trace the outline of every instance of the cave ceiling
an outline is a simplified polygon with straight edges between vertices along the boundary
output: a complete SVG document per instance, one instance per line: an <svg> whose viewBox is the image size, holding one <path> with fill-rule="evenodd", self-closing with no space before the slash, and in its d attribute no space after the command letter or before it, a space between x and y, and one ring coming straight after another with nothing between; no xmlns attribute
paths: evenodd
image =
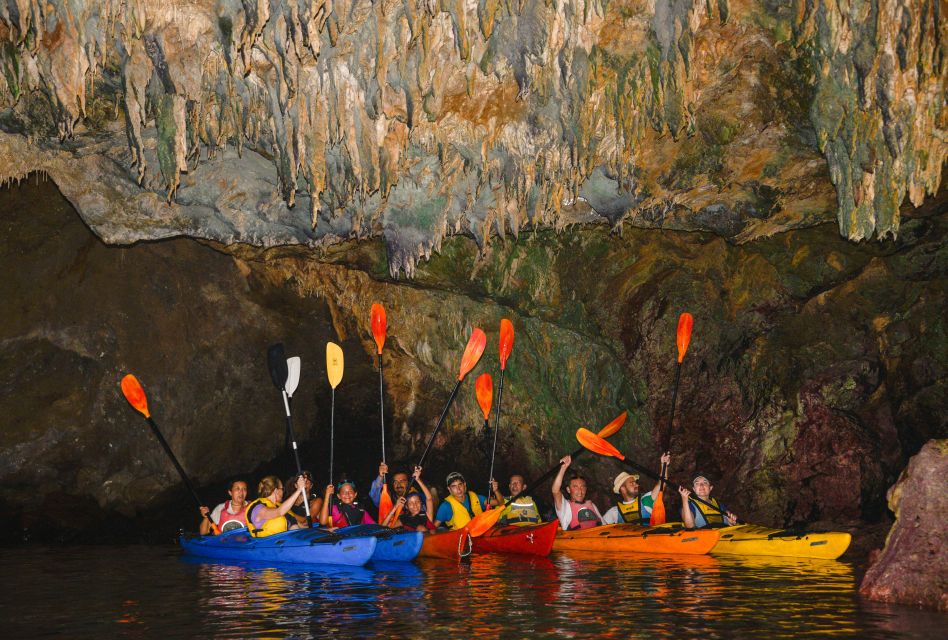
<svg viewBox="0 0 948 640"><path fill-rule="evenodd" d="M842 236L854 240L895 237L900 228L900 207L906 198L916 205L938 188L947 151L944 65L948 27L938 0L742 0L467 0L280 0L68 1L6 0L0 7L0 180L15 180L37 170L49 175L100 239L117 244L178 236L260 246L303 245L319 250L354 239L383 238L391 274L411 274L449 235L467 234L486 252L493 238L583 224L711 231L736 244L836 219Z"/></svg>

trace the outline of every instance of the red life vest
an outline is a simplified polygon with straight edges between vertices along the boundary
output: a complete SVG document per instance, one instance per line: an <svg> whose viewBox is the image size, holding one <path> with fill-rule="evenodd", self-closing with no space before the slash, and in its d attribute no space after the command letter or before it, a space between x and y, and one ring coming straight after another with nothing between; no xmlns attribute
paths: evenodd
<svg viewBox="0 0 948 640"><path fill-rule="evenodd" d="M230 513L231 501L229 500L224 503L220 516L220 521L217 523L223 533L237 528L247 528L246 511L248 506L246 502L242 509L235 514Z"/></svg>
<svg viewBox="0 0 948 640"><path fill-rule="evenodd" d="M602 524L601 520L597 514L595 507L591 501L587 500L582 503L577 503L570 499L568 503L570 507L572 516L570 523L569 530L574 530L590 528Z"/></svg>

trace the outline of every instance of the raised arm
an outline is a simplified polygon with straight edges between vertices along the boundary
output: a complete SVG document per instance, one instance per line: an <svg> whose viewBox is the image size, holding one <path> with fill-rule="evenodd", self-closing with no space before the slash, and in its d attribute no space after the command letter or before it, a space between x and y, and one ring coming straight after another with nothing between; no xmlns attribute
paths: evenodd
<svg viewBox="0 0 948 640"><path fill-rule="evenodd" d="M434 514L434 506L433 497L429 489L423 481L421 475L422 467L416 466L413 475L415 481L421 489L425 497L426 514L429 521L433 522Z"/></svg>
<svg viewBox="0 0 948 640"><path fill-rule="evenodd" d="M571 465L571 456L567 455L560 460L561 466L556 476L553 481L551 489L556 509L560 509L562 504L563 496L561 489L566 470Z"/></svg>
<svg viewBox="0 0 948 640"><path fill-rule="evenodd" d="M666 478L670 475L669 468L671 457L669 452L665 452L661 457L661 469L665 471ZM660 488L660 481L658 481L652 489L650 493L651 493L653 500L657 498Z"/></svg>
<svg viewBox="0 0 948 640"><path fill-rule="evenodd" d="M322 507L319 516L319 521L320 525L325 527L333 525L332 524L329 511L329 506L331 503L331 498L334 492L334 485L331 484L326 486Z"/></svg>

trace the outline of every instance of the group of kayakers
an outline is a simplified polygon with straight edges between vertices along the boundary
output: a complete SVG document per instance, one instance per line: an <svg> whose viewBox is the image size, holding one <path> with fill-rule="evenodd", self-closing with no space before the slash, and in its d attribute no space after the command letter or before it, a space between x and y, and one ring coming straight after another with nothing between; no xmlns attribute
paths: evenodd
<svg viewBox="0 0 948 640"><path fill-rule="evenodd" d="M210 510L202 505L201 535L212 533L212 522L222 532L247 527L252 535L261 537L311 525L332 529L361 524L376 524L389 465L383 462L368 492L370 502L361 505L355 481L343 479L336 485L327 485L323 497L314 494L312 476L308 471L289 478L284 485L277 476L268 475L258 482L256 499L248 502L248 485L244 479L235 479L228 490L229 499ZM381 525L412 531L458 530L489 508L504 507L498 525L538 524L543 521L544 510L527 492L523 475L515 474L509 478L509 496L504 496L495 480L490 481L490 497L469 490L464 476L455 470L446 477L447 496L436 508L436 497L423 479L421 467L416 467L411 475L400 470L390 475L394 507L382 518ZM607 524L626 523L649 526L655 501L661 489L658 483L647 493L641 493L638 475L622 472L615 477L612 489L617 498L604 515L587 496L587 480L576 471L566 478L573 459L568 455L560 459L560 467L552 485L554 513L563 530L576 530ZM732 525L738 523L738 517L711 497L712 486L706 477L699 475L693 481L693 493L704 502L691 500L692 491L684 487L677 488L682 499L681 520L687 528ZM664 469L671 463L670 453L660 457Z"/></svg>

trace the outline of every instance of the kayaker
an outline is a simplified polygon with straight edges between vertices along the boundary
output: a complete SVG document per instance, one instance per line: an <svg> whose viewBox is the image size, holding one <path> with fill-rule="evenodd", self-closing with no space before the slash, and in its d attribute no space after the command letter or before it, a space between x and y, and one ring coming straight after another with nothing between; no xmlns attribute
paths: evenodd
<svg viewBox="0 0 948 640"><path fill-rule="evenodd" d="M382 523L383 526L390 526L411 531L424 531L434 530L435 526L430 514L434 513L433 498L429 489L421 478L421 467L416 467L413 476L415 481L422 490L424 495L424 503L421 495L414 491L406 497L399 497L394 508ZM397 511L401 513L392 525L391 521ZM423 509L423 504L427 505L427 510ZM397 508L402 505L402 509Z"/></svg>
<svg viewBox="0 0 948 640"><path fill-rule="evenodd" d="M489 500L486 497L467 490L466 482L462 474L456 471L450 473L445 480L449 494L438 508L435 518L435 526L456 530L465 526L471 519L485 510ZM495 506L503 502L503 497L498 488L496 481L492 480L490 484L495 497L490 500L490 504Z"/></svg>
<svg viewBox="0 0 948 640"><path fill-rule="evenodd" d="M323 527L338 528L362 524L376 524L375 520L368 511L360 506L356 501L357 496L356 485L354 481L345 479L340 481L338 490L335 494L337 499L329 509L335 487L331 484L327 486L319 520Z"/></svg>
<svg viewBox="0 0 948 640"><path fill-rule="evenodd" d="M311 473L308 471L303 471L302 476L305 482L305 493L300 495L291 508L290 513L301 527L308 527L309 525L306 515L306 511L303 505L305 499L309 499L310 514L312 515L314 522L318 521L319 514L321 510L323 499L313 493L313 482ZM285 486L291 486L296 477L292 477L285 482Z"/></svg>
<svg viewBox="0 0 948 640"><path fill-rule="evenodd" d="M619 495L620 499L603 515L603 524L628 523L649 526L654 501L660 490L660 486L657 482L650 492L640 496L639 476L622 471L615 479L613 486L614 493ZM661 461L664 469L670 462L670 454L666 453L662 456Z"/></svg>
<svg viewBox="0 0 948 640"><path fill-rule="evenodd" d="M527 486L522 475L516 474L510 477L508 486L511 496L519 496L510 502L501 516L499 522L500 526L511 525L518 525L537 524L542 522L539 508L533 498L527 495L520 495L526 490ZM509 496L505 501L510 500Z"/></svg>
<svg viewBox="0 0 948 640"><path fill-rule="evenodd" d="M220 528L221 532L230 531L237 528L247 528L246 514L248 489L246 481L237 479L232 482L228 491L230 499L217 505L212 512L205 506L200 506L201 520L199 530L201 535L208 535L211 531L211 523L205 516L209 513L212 521Z"/></svg>
<svg viewBox="0 0 948 640"><path fill-rule="evenodd" d="M561 526L565 530L573 530L589 528L602 524L602 516L593 502L586 499L587 483L584 477L575 472L567 483L566 491L569 496L569 501L563 494L561 489L566 471L571 463L571 456L567 455L560 460L561 466L552 486L555 510Z"/></svg>
<svg viewBox="0 0 948 640"><path fill-rule="evenodd" d="M296 478L296 490L283 502L284 489L280 479L272 474L263 478L259 483L257 488L258 498L249 504L247 508L247 517L248 527L252 536L257 537L264 537L289 530L300 528L293 517L287 515L295 501L305 490L305 482L302 476Z"/></svg>
<svg viewBox="0 0 948 640"><path fill-rule="evenodd" d="M391 482L393 494L392 497L394 501L401 497L405 496L409 483L409 475L403 471L398 471L391 474ZM370 487L369 496L373 503L378 507L381 494L384 476L389 473L389 468L387 464L383 462L379 466L379 474ZM426 506L423 501L422 506L422 512L425 512Z"/></svg>
<svg viewBox="0 0 948 640"><path fill-rule="evenodd" d="M723 526L733 526L738 523L739 518L716 500L710 496L713 487L705 476L697 475L693 482L694 494L703 500L717 506L718 510L690 499L691 491L683 487L679 487L679 492L682 497L682 505L681 512L682 520L687 528L695 528ZM722 511L726 514L722 516Z"/></svg>

